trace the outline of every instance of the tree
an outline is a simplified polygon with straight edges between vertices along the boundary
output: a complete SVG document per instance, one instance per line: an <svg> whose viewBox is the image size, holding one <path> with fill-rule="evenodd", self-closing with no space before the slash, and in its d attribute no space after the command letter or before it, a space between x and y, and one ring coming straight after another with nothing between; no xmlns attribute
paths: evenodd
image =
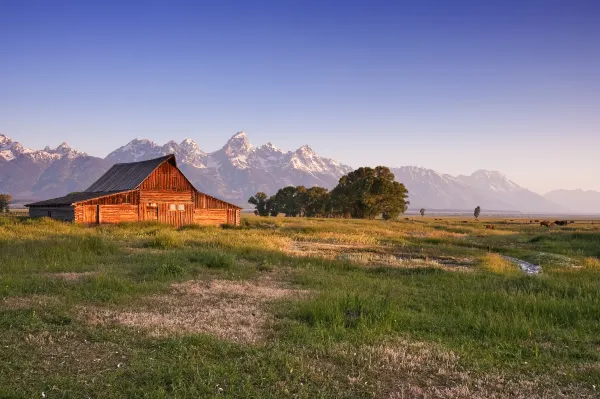
<svg viewBox="0 0 600 399"><path fill-rule="evenodd" d="M387 167L379 166L375 168L362 167L341 177L338 184L331 192L331 200L333 211L346 217L372 219L380 215L387 220L396 218L400 214L406 211L409 203L407 200L408 192L404 185L394 180L395 176Z"/></svg>
<svg viewBox="0 0 600 399"><path fill-rule="evenodd" d="M12 201L12 197L8 194L0 194L0 213L8 213L9 211L9 205Z"/></svg>
<svg viewBox="0 0 600 399"><path fill-rule="evenodd" d="M331 197L328 190L322 187L315 186L310 188L306 190L305 203L304 208L305 216L310 217L325 217L330 216L331 212Z"/></svg>
<svg viewBox="0 0 600 399"><path fill-rule="evenodd" d="M284 213L288 217L304 216L305 209L307 190L304 186L288 186L277 191L273 199L275 204L275 208L278 213Z"/></svg>
<svg viewBox="0 0 600 399"><path fill-rule="evenodd" d="M420 211L421 216L424 217L425 213L426 209L425 211L425 208L421 208Z"/></svg>
<svg viewBox="0 0 600 399"><path fill-rule="evenodd" d="M266 202L266 208L268 212L269 216L273 216L274 217L278 216L279 213L277 209L277 204L275 196L271 196Z"/></svg>
<svg viewBox="0 0 600 399"><path fill-rule="evenodd" d="M255 205L256 211L255 209L255 214L261 216L268 216L269 214L267 194L263 192L257 192L253 197L248 198L248 203Z"/></svg>
<svg viewBox="0 0 600 399"><path fill-rule="evenodd" d="M480 206L477 206L474 211L474 215L477 220L481 212L481 210Z"/></svg>

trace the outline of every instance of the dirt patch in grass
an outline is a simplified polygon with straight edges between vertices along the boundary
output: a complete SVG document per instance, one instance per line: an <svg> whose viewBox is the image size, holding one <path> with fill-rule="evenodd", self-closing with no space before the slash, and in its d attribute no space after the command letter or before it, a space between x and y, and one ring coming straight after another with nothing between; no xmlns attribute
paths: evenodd
<svg viewBox="0 0 600 399"><path fill-rule="evenodd" d="M8 297L4 298L0 298L0 308L11 309L24 309L34 307L42 306L59 303L59 299L55 297L48 296L42 295L29 295L31 296Z"/></svg>
<svg viewBox="0 0 600 399"><path fill-rule="evenodd" d="M595 390L582 386L559 386L550 374L538 376L509 377L498 373L476 374L467 371L460 363L460 357L453 352L440 347L432 343L399 340L378 345L358 348L345 344L332 346L330 356L336 358L342 357L351 360L354 365L366 365L354 369L354 374L347 375L348 381L356 386L373 385L373 393L375 397L399 399L404 398L491 398L568 398L572 397L589 398L595 397ZM328 362L323 362L332 374L331 367L327 366ZM322 366L316 365L317 370Z"/></svg>
<svg viewBox="0 0 600 399"><path fill-rule="evenodd" d="M457 271L472 271L471 266L475 263L473 258L463 258L448 256L436 256L436 257L404 253L391 253L389 247L383 246L338 244L309 242L300 241L294 242L287 248L287 253L294 256L314 256L329 259L345 260L350 262L367 266L387 266L404 268L419 267L431 267Z"/></svg>
<svg viewBox="0 0 600 399"><path fill-rule="evenodd" d="M172 285L172 293L168 295L154 296L146 298L137 305L123 309L116 309L93 307L82 308L80 312L90 324L117 324L140 328L147 331L153 336L164 336L200 333L208 333L221 338L238 342L253 343L262 340L265 335L265 327L272 318L266 306L267 303L282 298L306 295L306 291L295 290L283 287L274 281L264 279L256 282L241 282L222 280L214 280L209 282L191 281Z"/></svg>
<svg viewBox="0 0 600 399"><path fill-rule="evenodd" d="M60 279L67 281L77 281L83 278L92 276L97 274L97 272L63 272L59 273L44 273L43 275L47 277L55 278Z"/></svg>
<svg viewBox="0 0 600 399"><path fill-rule="evenodd" d="M32 372L42 375L48 373L65 372L77 374L85 373L100 372L107 370L115 370L126 365L129 356L125 353L123 348L113 343L105 342L91 342L78 336L72 332L54 333L47 331L25 334L23 338L23 344L40 355L40 360Z"/></svg>

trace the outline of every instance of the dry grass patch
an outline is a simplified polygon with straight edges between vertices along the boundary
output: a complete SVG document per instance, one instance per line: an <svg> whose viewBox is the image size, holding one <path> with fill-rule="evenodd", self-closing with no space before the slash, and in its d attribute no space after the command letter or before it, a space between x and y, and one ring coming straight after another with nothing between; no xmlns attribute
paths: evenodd
<svg viewBox="0 0 600 399"><path fill-rule="evenodd" d="M500 274L515 274L520 272L518 266L508 260L500 255L495 253L487 253L483 259L483 264L484 268L492 272Z"/></svg>
<svg viewBox="0 0 600 399"><path fill-rule="evenodd" d="M347 344L333 346L329 356L351 358L355 367L352 374L346 377L352 385L373 385L373 396L380 398L447 398L458 399L477 398L481 399L520 398L589 398L596 397L593 389L576 385L561 386L549 375L529 377L530 376L509 377L498 373L476 374L467 371L460 363L460 357L455 353L432 343L399 340L384 343L379 345L357 348ZM328 362L324 362L326 369L330 369ZM315 371L320 369L320 365L314 365Z"/></svg>
<svg viewBox="0 0 600 399"><path fill-rule="evenodd" d="M121 346L107 342L91 342L78 336L74 332L54 333L45 331L35 333L25 334L23 338L24 344L31 350L37 352L40 356L40 360L32 372L42 375L49 373L65 372L77 375L116 369L125 366L129 357Z"/></svg>
<svg viewBox="0 0 600 399"><path fill-rule="evenodd" d="M55 297L48 296L42 295L29 295L31 296L8 297L4 298L0 298L0 308L11 309L25 309L35 307L50 305L59 303L59 299Z"/></svg>
<svg viewBox="0 0 600 399"><path fill-rule="evenodd" d="M172 285L172 293L168 295L154 296L143 299L138 305L124 309L116 309L93 307L82 308L80 313L91 324L117 324L140 328L147 331L153 336L163 336L202 333L206 333L237 342L256 343L265 337L265 327L272 318L266 307L267 303L282 298L305 295L306 291L295 290L282 287L276 282L264 279L256 282L240 282L224 280L214 280L209 282L191 281Z"/></svg>
<svg viewBox="0 0 600 399"><path fill-rule="evenodd" d="M88 272L71 272L49 273L44 273L43 276L60 279L67 281L77 281L83 278L93 276L99 273L90 271Z"/></svg>
<svg viewBox="0 0 600 399"><path fill-rule="evenodd" d="M291 243L286 249L286 253L293 256L311 256L329 259L345 260L359 265L372 266L383 266L404 268L425 267L430 267L456 271L472 271L471 265L475 262L470 258L462 258L447 256L441 256L435 257L410 254L402 254L390 253L391 247L360 244L340 244L316 242L296 241Z"/></svg>

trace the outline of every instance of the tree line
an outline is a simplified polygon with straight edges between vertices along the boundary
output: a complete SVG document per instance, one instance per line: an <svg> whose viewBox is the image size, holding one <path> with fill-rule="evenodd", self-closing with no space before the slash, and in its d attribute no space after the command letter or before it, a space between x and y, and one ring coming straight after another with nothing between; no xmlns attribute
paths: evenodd
<svg viewBox="0 0 600 399"><path fill-rule="evenodd" d="M8 213L9 211L9 206L12 201L12 197L8 194L0 194L0 214L3 213Z"/></svg>
<svg viewBox="0 0 600 399"><path fill-rule="evenodd" d="M336 187L330 191L322 187L289 186L279 189L276 194L269 196L263 192L258 192L247 201L256 207L255 214L262 216L276 216L281 213L289 217L335 217L373 219L379 216L387 220L394 219L407 210L409 204L408 197L408 191L404 185L394 180L395 176L387 167L379 166L374 168L361 167L341 177Z"/></svg>

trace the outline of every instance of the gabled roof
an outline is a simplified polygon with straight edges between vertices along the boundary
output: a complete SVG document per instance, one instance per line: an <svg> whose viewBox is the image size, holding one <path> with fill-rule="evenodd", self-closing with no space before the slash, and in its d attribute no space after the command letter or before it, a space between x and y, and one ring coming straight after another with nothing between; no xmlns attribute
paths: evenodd
<svg viewBox="0 0 600 399"><path fill-rule="evenodd" d="M145 161L130 163L121 163L113 165L110 169L88 188L84 192L114 192L131 190L135 189L159 166L167 160L177 167L174 155L173 154Z"/></svg>
<svg viewBox="0 0 600 399"><path fill-rule="evenodd" d="M85 201L106 196L118 193L123 191L117 191L113 192L84 192L72 193L62 197L40 201L38 202L27 204L24 206L70 206L78 202Z"/></svg>

